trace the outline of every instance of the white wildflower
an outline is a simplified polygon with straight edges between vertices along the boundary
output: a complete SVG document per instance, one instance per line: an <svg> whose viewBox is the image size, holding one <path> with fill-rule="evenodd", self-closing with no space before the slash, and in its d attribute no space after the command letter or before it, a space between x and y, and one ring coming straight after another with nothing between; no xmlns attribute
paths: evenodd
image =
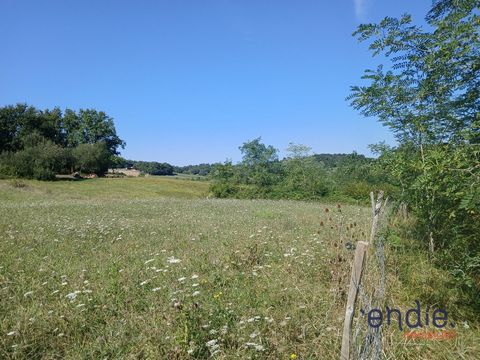
<svg viewBox="0 0 480 360"><path fill-rule="evenodd" d="M81 291L77 291L70 293L66 295L66 299L67 298L71 301L75 300L75 299L80 292Z"/></svg>
<svg viewBox="0 0 480 360"><path fill-rule="evenodd" d="M176 258L172 256L172 257L167 258L167 262L171 264L173 264L180 263L181 261L180 259L176 259Z"/></svg>
<svg viewBox="0 0 480 360"><path fill-rule="evenodd" d="M206 341L206 346L208 347L212 347L217 344L218 340L217 339L213 339L211 340L207 342Z"/></svg>

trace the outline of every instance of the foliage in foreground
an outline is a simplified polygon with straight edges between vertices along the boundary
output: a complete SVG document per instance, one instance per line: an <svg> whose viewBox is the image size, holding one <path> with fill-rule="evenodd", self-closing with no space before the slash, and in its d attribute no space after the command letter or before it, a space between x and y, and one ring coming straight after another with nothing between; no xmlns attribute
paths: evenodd
<svg viewBox="0 0 480 360"><path fill-rule="evenodd" d="M459 284L470 290L472 302L480 309L478 294L480 290L480 72L480 28L479 3L475 0L443 0L435 2L426 19L431 30L425 30L413 24L410 15L405 15L399 19L387 17L378 24L366 24L359 27L355 34L362 41L370 40L370 49L374 55L380 54L392 60L391 66L387 69L382 65L375 70L367 70L363 78L369 83L364 86L354 86L350 97L353 106L366 116L374 116L394 133L399 144L397 148L377 146L380 156L379 163L391 174L390 179L400 187L400 200L406 203L416 217L418 238L440 265L448 269L459 280Z"/></svg>
<svg viewBox="0 0 480 360"><path fill-rule="evenodd" d="M0 181L0 267L0 357L5 359L58 358L116 358L205 359L214 357L220 359L248 358L259 359L338 359L352 252L344 245L369 236L370 209L345 205L330 207L317 203L290 201L199 199L207 189L206 183L148 177L131 179L97 179L75 182ZM424 297L419 300L446 305L458 321L458 339L445 341L406 341L394 326L385 328L386 350L391 359L425 359L478 358L480 354L478 329L474 318L463 317L450 297L456 292L444 286L445 273L431 268L419 250L392 238L387 244L395 247L395 254L389 257L389 300L405 312L420 293ZM179 194L191 194L190 198L178 199Z"/></svg>

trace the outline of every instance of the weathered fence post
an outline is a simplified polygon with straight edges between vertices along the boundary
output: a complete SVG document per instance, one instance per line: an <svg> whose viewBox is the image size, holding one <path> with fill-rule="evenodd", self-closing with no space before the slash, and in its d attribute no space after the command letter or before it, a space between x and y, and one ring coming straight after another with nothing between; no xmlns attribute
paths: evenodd
<svg viewBox="0 0 480 360"><path fill-rule="evenodd" d="M375 204L374 196L373 192L370 193L372 212L373 220L372 218L372 223L370 239L370 243L373 243L377 230L378 225L378 221L382 207L383 203L382 204L384 192L383 191L379 191L377 199Z"/></svg>
<svg viewBox="0 0 480 360"><path fill-rule="evenodd" d="M360 241L357 243L352 270L350 284L347 301L344 324L341 352L341 360L349 360L350 354L351 325L353 319L355 304L363 268L364 256L369 243Z"/></svg>
<svg viewBox="0 0 480 360"><path fill-rule="evenodd" d="M361 277L363 271L364 259L369 243L362 241L357 242L357 243L352 270L349 291L347 301L344 324L341 352L341 360L350 360L351 340L351 329L354 313L356 300L360 284ZM370 244L374 244L377 232L379 219L388 201L388 197L384 203L383 199L384 191L379 191L376 201L373 192L370 193L372 216L372 221L370 237ZM380 285L383 289L384 283L383 274ZM382 275L384 272L384 268L382 268Z"/></svg>

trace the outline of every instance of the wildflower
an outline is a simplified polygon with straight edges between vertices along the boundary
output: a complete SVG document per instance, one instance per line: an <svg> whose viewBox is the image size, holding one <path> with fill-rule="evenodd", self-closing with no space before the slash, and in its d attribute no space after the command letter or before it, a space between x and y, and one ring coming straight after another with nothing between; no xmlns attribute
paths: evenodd
<svg viewBox="0 0 480 360"><path fill-rule="evenodd" d="M11 336L15 335L16 332L14 331L10 331L12 332L7 333L7 336Z"/></svg>
<svg viewBox="0 0 480 360"><path fill-rule="evenodd" d="M223 294L220 290L220 292L217 292L217 293L213 295L214 299L219 299L222 295Z"/></svg>
<svg viewBox="0 0 480 360"><path fill-rule="evenodd" d="M197 279L199 276L197 274L193 274L191 277L191 279Z"/></svg>
<svg viewBox="0 0 480 360"><path fill-rule="evenodd" d="M187 279L184 277L182 277L178 279L179 282L183 282Z"/></svg>
<svg viewBox="0 0 480 360"><path fill-rule="evenodd" d="M217 344L217 340L215 339L213 339L211 340L207 342L206 341L206 346L208 347L212 347L216 345Z"/></svg>
<svg viewBox="0 0 480 360"><path fill-rule="evenodd" d="M292 360L294 360L298 358L298 356L294 353L292 353L289 358Z"/></svg>
<svg viewBox="0 0 480 360"><path fill-rule="evenodd" d="M159 287L152 289L153 292L157 292L157 291L161 290L161 287Z"/></svg>
<svg viewBox="0 0 480 360"><path fill-rule="evenodd" d="M258 351L263 351L265 350L264 346L260 345L256 344L258 345L255 345L255 350Z"/></svg>
<svg viewBox="0 0 480 360"><path fill-rule="evenodd" d="M266 348L262 345L250 342L246 342L248 343L245 343L245 347L255 348L256 351L264 351L265 349Z"/></svg>
<svg viewBox="0 0 480 360"><path fill-rule="evenodd" d="M71 293L70 293L66 295L66 299L67 298L71 301L75 300L75 299L80 291L76 291Z"/></svg>
<svg viewBox="0 0 480 360"><path fill-rule="evenodd" d="M191 295L194 296L198 296L200 293L200 291L196 291Z"/></svg>
<svg viewBox="0 0 480 360"><path fill-rule="evenodd" d="M180 259L176 259L176 258L172 256L172 257L167 258L167 262L171 264L173 264L180 263L181 261Z"/></svg>

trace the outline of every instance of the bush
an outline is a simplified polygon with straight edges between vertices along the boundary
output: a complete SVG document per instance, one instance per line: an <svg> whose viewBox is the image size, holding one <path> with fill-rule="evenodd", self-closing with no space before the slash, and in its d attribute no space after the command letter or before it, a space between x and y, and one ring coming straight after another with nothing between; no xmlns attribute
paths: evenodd
<svg viewBox="0 0 480 360"><path fill-rule="evenodd" d="M0 171L3 175L15 177L20 177L41 180L51 180L55 178L55 174L64 170L71 164L71 158L67 149L64 149L48 140L42 139L37 139L36 143L31 143L22 150L14 153L8 152L4 152L0 157Z"/></svg>
<svg viewBox="0 0 480 360"><path fill-rule="evenodd" d="M105 143L103 142L97 142L99 143L87 144L81 144L73 149L73 155L75 163L75 168L81 172L86 173L94 173L100 176L104 175L107 171L110 163L111 155Z"/></svg>
<svg viewBox="0 0 480 360"><path fill-rule="evenodd" d="M226 183L215 183L210 186L210 190L213 195L218 198L226 198L237 197L239 189L237 185Z"/></svg>

